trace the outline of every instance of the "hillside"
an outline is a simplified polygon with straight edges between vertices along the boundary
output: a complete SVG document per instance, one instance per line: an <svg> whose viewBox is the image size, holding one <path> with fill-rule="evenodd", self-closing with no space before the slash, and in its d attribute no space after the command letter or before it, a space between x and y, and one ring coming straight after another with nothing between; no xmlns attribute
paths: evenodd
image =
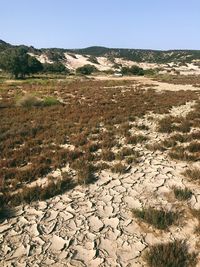
<svg viewBox="0 0 200 267"><path fill-rule="evenodd" d="M11 45L2 40L0 40L0 52L1 52L13 46L11 46Z"/></svg>
<svg viewBox="0 0 200 267"><path fill-rule="evenodd" d="M122 66L126 66L137 65L145 69L154 68L158 68L162 70L167 71L172 69L176 71L188 73L188 71L192 71L199 74L200 50L176 50L162 51L154 50L132 49L125 49L109 48L97 46L90 47L82 49L69 49L51 48L47 48L37 49L32 46L28 47L23 45L17 46L9 44L2 40L0 40L0 53L4 52L5 50L12 49L19 47L26 49L28 53L32 56L36 57L41 63L48 63L61 62L69 69L73 70L84 65L89 64L94 65L98 70L102 71L118 69Z"/></svg>
<svg viewBox="0 0 200 267"><path fill-rule="evenodd" d="M162 51L154 50L132 49L117 49L101 47L89 47L89 48L73 50L77 53L85 55L101 56L112 57L117 57L138 62L160 63L179 62L191 62L194 60L200 60L200 51L198 50L176 50Z"/></svg>

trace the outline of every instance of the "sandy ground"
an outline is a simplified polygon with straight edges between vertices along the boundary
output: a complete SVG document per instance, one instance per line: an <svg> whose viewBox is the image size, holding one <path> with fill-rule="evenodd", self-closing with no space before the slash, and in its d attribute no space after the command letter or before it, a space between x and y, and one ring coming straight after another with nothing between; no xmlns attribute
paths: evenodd
<svg viewBox="0 0 200 267"><path fill-rule="evenodd" d="M87 56L83 56L83 55L76 54L72 56L71 54L67 53L65 53L66 63L65 62L66 67L72 70L74 70L85 65L89 64L95 66L98 70L102 71L109 70L114 65L105 57L99 57L98 60L99 64L92 63Z"/></svg>
<svg viewBox="0 0 200 267"><path fill-rule="evenodd" d="M113 75L104 76L106 75L102 76L94 76L93 78L97 80L117 80L121 81L123 80L127 80L139 83L140 84L146 85L159 91L173 91L186 90L190 90L195 91L200 89L200 87L195 87L191 85L187 85L171 84L163 82L155 81L148 77L140 76L132 76L116 77Z"/></svg>

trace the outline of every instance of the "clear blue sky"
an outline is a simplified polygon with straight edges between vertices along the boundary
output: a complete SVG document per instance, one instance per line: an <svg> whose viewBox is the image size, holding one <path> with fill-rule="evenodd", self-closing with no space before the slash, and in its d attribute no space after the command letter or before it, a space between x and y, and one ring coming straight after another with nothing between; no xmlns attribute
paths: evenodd
<svg viewBox="0 0 200 267"><path fill-rule="evenodd" d="M21 44L32 45L38 48L45 47L79 48L96 45L121 48L170 49L200 49L200 0L0 0L0 7L1 11L0 20L0 38L13 44Z"/></svg>

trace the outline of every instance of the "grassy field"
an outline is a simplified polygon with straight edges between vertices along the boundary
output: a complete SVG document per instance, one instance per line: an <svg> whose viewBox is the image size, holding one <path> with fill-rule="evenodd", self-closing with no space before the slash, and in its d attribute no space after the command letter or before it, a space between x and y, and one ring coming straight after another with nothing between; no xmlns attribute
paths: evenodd
<svg viewBox="0 0 200 267"><path fill-rule="evenodd" d="M1 152L0 162L1 170L1 190L4 203L16 205L38 199L44 199L60 193L61 189L53 186L59 182L64 182L62 177L56 181L50 177L52 172L69 164L70 168L75 171L76 180L68 174L65 183L65 189L70 189L74 184L93 182L97 177L96 173L103 168L109 168L115 172L124 172L129 162L135 161L138 156L133 147L139 142L147 142L145 136L135 134L131 129L135 119L141 117L150 112L162 114L166 114L172 106L178 106L197 98L197 93L188 91L156 93L153 89L142 87L132 81L95 81L84 79L53 79L37 78L20 81L5 81L1 83L0 90L2 98L0 102L1 112L1 126L0 130ZM42 177L47 177L51 181L40 191L37 186L29 186ZM171 131L171 124L176 123L172 120L160 122L160 130ZM184 156L183 152L178 145L178 149L175 145L170 153L172 158ZM198 118L192 122L198 124ZM145 125L139 126L145 129ZM52 187L56 188L54 193ZM199 107L197 104L197 113Z"/></svg>

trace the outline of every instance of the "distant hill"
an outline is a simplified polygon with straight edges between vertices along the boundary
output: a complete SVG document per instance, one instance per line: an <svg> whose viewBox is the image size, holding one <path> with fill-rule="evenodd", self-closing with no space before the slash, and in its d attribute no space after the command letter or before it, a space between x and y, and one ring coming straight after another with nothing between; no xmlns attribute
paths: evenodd
<svg viewBox="0 0 200 267"><path fill-rule="evenodd" d="M192 62L192 60L200 60L200 50L177 50L161 51L155 50L133 49L117 49L102 47L95 46L93 47L89 47L84 49L80 49L74 50L73 51L79 54L96 56L117 57L138 62L160 63L179 62Z"/></svg>
<svg viewBox="0 0 200 267"><path fill-rule="evenodd" d="M100 71L104 71L109 73L119 71L124 67L129 67L136 65L146 70L150 69L162 74L169 73L174 74L178 73L187 75L190 74L200 75L200 50L171 50L167 51L153 50L135 49L111 48L96 46L80 49L49 48L45 48L37 49L32 46L18 45L18 46L10 44L0 39L0 55L6 51L18 48L23 48L31 56L35 57L43 64L61 63L68 69L73 72L78 68L88 64L93 66Z"/></svg>
<svg viewBox="0 0 200 267"><path fill-rule="evenodd" d="M11 47L13 46L11 45L10 44L5 42L6 41L0 40L0 52L1 52Z"/></svg>
<svg viewBox="0 0 200 267"><path fill-rule="evenodd" d="M0 52L1 52L7 49L13 49L11 48L21 47L25 48L29 52L39 55L43 53L47 54L55 60L62 60L64 57L64 53L73 53L83 55L88 55L98 57L106 57L110 59L115 58L121 58L137 62L161 63L179 62L183 62L188 63L194 60L200 60L200 50L177 50L161 51L155 50L133 49L125 49L109 48L98 46L94 46L82 49L71 49L49 48L37 49L31 46L30 47L22 45L18 46L12 45L0 39Z"/></svg>

